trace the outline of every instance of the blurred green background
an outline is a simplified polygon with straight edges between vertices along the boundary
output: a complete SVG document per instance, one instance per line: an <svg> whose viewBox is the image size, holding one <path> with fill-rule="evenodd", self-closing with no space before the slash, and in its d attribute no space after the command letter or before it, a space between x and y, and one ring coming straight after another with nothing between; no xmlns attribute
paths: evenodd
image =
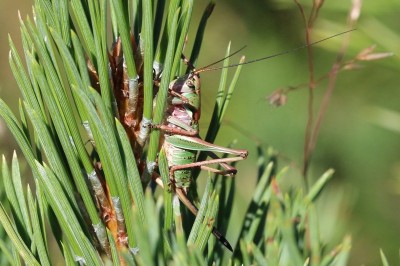
<svg viewBox="0 0 400 266"><path fill-rule="evenodd" d="M386 0L384 4L379 1L364 1L357 29L351 36L350 46L345 58L350 59L363 49L376 43L378 52L394 52L394 57L363 63L362 69L340 72L337 84L321 129L319 140L314 153L309 175L311 180L317 178L328 168L334 168L337 172L321 200L321 229L327 240L337 242L346 234L353 236L353 249L349 265L377 265L380 260L379 249L383 249L391 262L398 261L400 244L400 215L398 206L400 202L400 69L399 61L400 43L399 1ZM282 154L280 166L291 165L288 175L292 184L300 183L305 129L307 118L307 89L296 90L288 95L288 104L277 109L268 104L266 97L278 88L297 85L308 82L306 49L288 55L244 66L227 115L227 122L217 140L217 144L228 145L233 138L238 140L236 147L250 149L249 160L239 163L237 179L239 199L247 204L254 188L255 180L256 147L254 138L261 141L265 147L272 146ZM208 23L200 58L196 65L200 67L222 58L228 43L232 40L232 50L248 45L242 52L249 60L272 54L304 44L304 29L299 10L292 1L262 1L218 0L213 14ZM17 9L23 16L31 15L31 1L13 0L1 0L0 5L0 63L0 97L4 99L16 110L19 92L8 65L8 49L7 33L11 34L16 44L20 44ZM351 6L351 0L332 0L325 3L316 22L314 41L346 30L346 18ZM342 40L342 36L324 42L313 47L316 78L328 72L334 61ZM202 119L203 133L212 109L220 71L202 73L203 115ZM0 151L10 158L12 152L17 146L0 120ZM193 24L197 24L207 1L196 1ZM315 92L315 108L319 106L327 82L322 82ZM302 1L307 12L310 1ZM189 38L189 48L194 38L194 33ZM239 61L237 56L232 58L232 62Z"/></svg>

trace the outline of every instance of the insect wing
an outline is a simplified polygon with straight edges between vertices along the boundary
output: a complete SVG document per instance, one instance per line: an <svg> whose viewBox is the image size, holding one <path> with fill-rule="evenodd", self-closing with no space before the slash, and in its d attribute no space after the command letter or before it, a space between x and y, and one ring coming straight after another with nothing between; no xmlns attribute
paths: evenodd
<svg viewBox="0 0 400 266"><path fill-rule="evenodd" d="M199 138L179 135L171 135L173 136L169 136L167 141L174 146L178 147L178 148L197 151L205 151L218 152L232 154L241 154L240 152L235 150L213 144L205 141Z"/></svg>

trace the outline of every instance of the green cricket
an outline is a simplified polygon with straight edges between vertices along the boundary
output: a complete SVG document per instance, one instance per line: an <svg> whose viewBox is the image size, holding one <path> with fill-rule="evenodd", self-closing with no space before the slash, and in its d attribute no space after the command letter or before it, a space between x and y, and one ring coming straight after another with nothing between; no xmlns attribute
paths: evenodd
<svg viewBox="0 0 400 266"><path fill-rule="evenodd" d="M164 125L155 125L152 127L162 130L165 138L161 148L166 155L169 169L169 177L171 182L171 186L181 200L189 209L195 215L197 215L197 209L187 196L188 189L192 181L192 169L198 167L208 171L226 176L234 176L237 171L234 167L230 166L229 163L246 159L248 154L247 150L232 149L216 145L202 140L199 136L198 124L201 112L201 100L200 93L201 89L199 72L183 57L184 61L191 69L190 73L176 79L170 83L169 90L168 106L166 112ZM232 247L222 234L213 227L213 233L223 245L232 251ZM212 159L196 162L197 154L200 151L206 151ZM233 157L225 158L219 158L215 152L234 155ZM223 168L221 169L210 167L211 164L218 164Z"/></svg>

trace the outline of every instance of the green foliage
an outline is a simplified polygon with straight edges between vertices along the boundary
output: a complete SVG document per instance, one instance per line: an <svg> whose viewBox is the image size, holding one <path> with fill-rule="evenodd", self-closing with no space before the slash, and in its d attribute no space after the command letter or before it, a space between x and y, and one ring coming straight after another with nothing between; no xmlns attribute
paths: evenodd
<svg viewBox="0 0 400 266"><path fill-rule="evenodd" d="M25 66L10 37L10 65L22 93L19 118L13 114L5 102L0 99L0 114L16 139L32 173L34 184L24 187L17 156L13 156L11 173L3 156L1 172L4 188L1 192L0 219L2 226L0 246L1 251L9 264L25 263L29 265L50 265L54 259L50 253L50 229L67 265L77 264L98 265L110 263L117 265L195 265L216 264L305 265L345 265L350 247L350 238L346 237L340 245L328 251L320 236L316 200L334 172L329 169L306 193L300 188L280 189L286 173L276 170L276 155L272 152L267 156L259 149L258 183L252 199L242 223L232 217L235 195L235 180L219 176L209 178L201 200L198 214L189 233L185 229L185 221L189 218L170 186L166 155L160 149L160 130L150 130L150 122L157 125L163 123L168 95L168 87L173 78L185 74L180 62L193 11L193 1L171 0L168 5L163 1L122 1L36 0L34 7L34 19L20 20ZM228 70L223 69L215 107L206 140L213 143L217 135L240 72L239 65L227 90ZM239 236L233 254L227 252L211 235L214 225L224 233L233 224L239 224L236 229ZM196 63L207 21L215 4L212 0L206 8L198 30L190 60ZM147 185L156 173L155 164L157 160L164 189L162 193L154 193ZM222 64L229 65L230 44ZM113 35L107 32L109 16ZM205 160L205 154L200 154L198 160Z"/></svg>

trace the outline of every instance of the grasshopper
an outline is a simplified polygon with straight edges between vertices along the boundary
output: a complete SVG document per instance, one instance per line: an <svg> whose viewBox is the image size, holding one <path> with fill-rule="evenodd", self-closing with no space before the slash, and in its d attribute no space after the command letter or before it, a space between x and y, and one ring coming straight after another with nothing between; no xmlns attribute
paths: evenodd
<svg viewBox="0 0 400 266"><path fill-rule="evenodd" d="M169 171L169 177L174 190L181 200L189 209L193 214L197 215L197 209L187 196L188 189L191 183L192 175L192 169L199 168L226 176L234 176L237 172L235 168L229 165L229 163L246 159L248 154L247 150L232 149L216 145L202 140L199 136L198 124L201 113L201 94L200 73L205 71L214 70L248 64L268 59L282 55L307 47L348 32L346 31L315 42L284 51L276 54L236 64L220 67L212 67L215 63L198 70L182 55L183 61L188 65L190 72L172 81L169 86L169 96L164 125L153 125L153 128L157 128L164 131L164 141L161 148L166 155ZM222 244L230 250L232 249L228 241L214 227L212 232ZM198 151L206 152L212 159L201 161L196 161ZM218 158L215 152L234 155L234 157L222 158ZM223 169L211 168L209 164L219 164Z"/></svg>
<svg viewBox="0 0 400 266"><path fill-rule="evenodd" d="M153 128L158 128L164 132L164 141L161 148L166 154L169 170L169 176L171 185L181 200L189 209L193 214L197 215L197 209L187 197L187 192L192 180L192 169L198 167L202 169L226 176L234 176L238 170L228 164L229 163L246 159L249 151L238 149L232 149L216 145L202 140L199 136L198 124L201 112L200 81L199 73L186 58L182 56L183 61L191 68L190 73L176 79L171 82L169 86L169 91L168 106L166 111L165 122L161 125L154 125ZM213 233L223 245L232 251L232 247L222 234L213 228ZM206 151L212 159L196 162L196 158L199 151ZM220 158L214 153L216 152L234 155L234 157L224 158ZM223 169L209 167L210 164L219 164Z"/></svg>
<svg viewBox="0 0 400 266"><path fill-rule="evenodd" d="M171 176L177 187L183 188L186 193L191 181L190 169L197 167L216 173L229 176L236 174L236 169L227 165L227 163L242 160L246 158L248 153L246 150L240 150L232 149L220 146L204 141L199 137L198 124L201 110L200 105L200 78L197 72L194 70L190 73L171 82L169 89L170 91L170 103L166 112L166 124L158 127L164 132L165 141L162 148L166 151ZM210 160L196 162L196 156L198 151L206 151L213 158ZM235 157L220 159L213 152L225 153L235 155ZM216 163L221 164L225 170L216 169L207 166Z"/></svg>

